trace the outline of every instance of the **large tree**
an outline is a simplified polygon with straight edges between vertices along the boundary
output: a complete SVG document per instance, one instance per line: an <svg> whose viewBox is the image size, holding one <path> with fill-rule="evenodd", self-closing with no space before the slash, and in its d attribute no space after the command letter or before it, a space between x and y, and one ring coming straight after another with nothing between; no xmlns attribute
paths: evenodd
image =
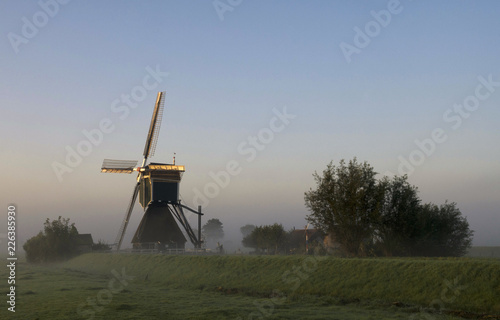
<svg viewBox="0 0 500 320"><path fill-rule="evenodd" d="M377 184L375 177L376 173L372 167L366 162L359 164L355 158L347 163L342 159L337 167L330 163L322 176L314 172L317 187L305 193L305 204L311 213L307 216L307 220L325 233L332 235L346 255L358 255L363 254L363 243L371 240L376 224L378 220L383 191Z"/></svg>
<svg viewBox="0 0 500 320"><path fill-rule="evenodd" d="M212 242L216 242L222 240L224 237L223 225L221 221L219 219L213 218L214 219L209 219L206 224L202 227L202 231L207 241Z"/></svg>
<svg viewBox="0 0 500 320"><path fill-rule="evenodd" d="M240 231L244 237L248 236L256 227L255 225L251 224L247 224L241 227L240 226Z"/></svg>
<svg viewBox="0 0 500 320"><path fill-rule="evenodd" d="M38 235L31 238L23 245L24 251L25 249L27 261L34 263L41 263L57 261L68 259L78 254L78 232L74 224L75 223L69 224L69 219L65 219L59 216L58 219L51 222L47 218L44 224L44 232L40 231Z"/></svg>

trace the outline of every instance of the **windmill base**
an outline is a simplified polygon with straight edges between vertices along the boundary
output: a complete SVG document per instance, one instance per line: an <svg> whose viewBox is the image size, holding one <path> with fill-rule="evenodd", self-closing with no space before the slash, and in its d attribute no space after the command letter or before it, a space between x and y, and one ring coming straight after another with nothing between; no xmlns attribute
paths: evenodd
<svg viewBox="0 0 500 320"><path fill-rule="evenodd" d="M136 249L156 249L160 250L169 249L184 249L186 241L187 241L174 218L169 207L171 204L164 202L151 202L148 207L132 240L133 248Z"/></svg>

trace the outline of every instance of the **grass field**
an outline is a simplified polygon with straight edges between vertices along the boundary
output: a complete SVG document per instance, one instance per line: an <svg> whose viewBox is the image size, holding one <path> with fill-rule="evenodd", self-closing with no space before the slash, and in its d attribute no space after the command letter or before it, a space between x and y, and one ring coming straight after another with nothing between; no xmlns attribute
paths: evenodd
<svg viewBox="0 0 500 320"><path fill-rule="evenodd" d="M178 256L115 254L86 254L63 264L52 266L35 266L20 264L16 271L16 313L7 312L7 303L0 313L0 319L241 319L460 319L449 314L459 314L473 318L496 319L491 315L500 313L500 261L487 259L342 259L305 256ZM1 278L7 278L7 268L0 271Z"/></svg>

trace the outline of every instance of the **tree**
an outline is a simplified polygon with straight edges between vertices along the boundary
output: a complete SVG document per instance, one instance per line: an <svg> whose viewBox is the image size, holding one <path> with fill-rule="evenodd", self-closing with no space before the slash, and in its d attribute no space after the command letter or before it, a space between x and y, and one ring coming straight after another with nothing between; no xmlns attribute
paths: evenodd
<svg viewBox="0 0 500 320"><path fill-rule="evenodd" d="M471 245L473 232L469 228L468 222L454 203L446 203L440 206L430 203L422 205L420 199L417 195L417 187L410 185L407 181L407 177L394 177L392 181L385 179L380 184L384 186L384 198L377 232L383 248L386 255L410 256L463 256Z"/></svg>
<svg viewBox="0 0 500 320"><path fill-rule="evenodd" d="M40 231L39 234L31 238L23 245L24 251L25 249L27 261L33 263L41 263L65 260L77 255L78 253L78 232L73 223L69 225L69 219L65 219L59 216L59 218L50 222L48 218L44 224L44 232Z"/></svg>
<svg viewBox="0 0 500 320"><path fill-rule="evenodd" d="M242 242L245 247L253 248L259 251L270 253L273 248L276 255L279 251L283 251L286 243L287 237L287 233L284 229L282 225L275 223L276 224L255 227L253 231L245 237Z"/></svg>
<svg viewBox="0 0 500 320"><path fill-rule="evenodd" d="M376 173L367 162L359 163L355 157L347 165L343 159L337 168L331 162L321 176L314 172L314 176L317 184L316 189L305 193L305 203L311 214L307 215L306 219L326 234L331 234L340 245L345 254L355 256L363 253L363 243L373 237L375 227L379 217L379 211L383 195L383 190L377 184L375 177Z"/></svg>
<svg viewBox="0 0 500 320"><path fill-rule="evenodd" d="M202 227L202 231L207 241L211 241L216 242L224 238L223 224L222 223L219 219L211 219L207 221L207 223Z"/></svg>
<svg viewBox="0 0 500 320"><path fill-rule="evenodd" d="M251 224L246 224L246 225L241 227L240 230L243 236L244 237L248 236L256 227L255 225Z"/></svg>
<svg viewBox="0 0 500 320"><path fill-rule="evenodd" d="M472 242L473 231L469 229L468 222L454 203L446 203L440 206L431 203L422 205L417 193L417 187L410 185L407 180L407 176L375 180L373 168L366 163L358 164L355 158L346 165L343 159L338 167L329 164L321 176L314 174L318 187L305 193L305 202L311 213L307 216L307 220L324 232L331 234L348 256L366 255L369 248L371 254L377 254L378 248L384 255L413 256L460 256L466 253Z"/></svg>
<svg viewBox="0 0 500 320"><path fill-rule="evenodd" d="M414 245L419 236L419 230L417 220L421 209L420 200L417 194L417 187L410 185L407 180L407 175L400 177L394 177L391 181L387 178L382 179L379 183L379 187L383 189L384 196L380 210L380 217L377 226L376 234L381 244L382 250L387 257L392 255L403 256L412 255Z"/></svg>
<svg viewBox="0 0 500 320"><path fill-rule="evenodd" d="M440 206L429 203L422 206L417 222L420 233L418 238L414 246L414 251L416 255L429 256L463 256L471 246L474 231L469 229L469 225L465 217L463 217L460 211L456 206L456 203L446 203Z"/></svg>

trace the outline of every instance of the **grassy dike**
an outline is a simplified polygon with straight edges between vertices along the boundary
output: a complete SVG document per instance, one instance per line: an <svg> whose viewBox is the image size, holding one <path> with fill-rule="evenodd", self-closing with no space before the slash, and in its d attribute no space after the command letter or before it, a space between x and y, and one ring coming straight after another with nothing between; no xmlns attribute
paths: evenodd
<svg viewBox="0 0 500 320"><path fill-rule="evenodd" d="M113 269L120 270L124 267L128 275L136 277L134 281L142 281L147 277L149 281L175 288L198 290L216 290L262 297L268 297L274 292L275 297L285 294L291 301L306 296L318 296L349 300L355 299L415 305L434 308L481 313L500 314L500 260L463 258L453 259L446 258L424 259L415 258L373 259L344 259L328 257L298 256L194 256L115 254L94 254L80 256L65 263L63 268L96 274L108 274Z"/></svg>

